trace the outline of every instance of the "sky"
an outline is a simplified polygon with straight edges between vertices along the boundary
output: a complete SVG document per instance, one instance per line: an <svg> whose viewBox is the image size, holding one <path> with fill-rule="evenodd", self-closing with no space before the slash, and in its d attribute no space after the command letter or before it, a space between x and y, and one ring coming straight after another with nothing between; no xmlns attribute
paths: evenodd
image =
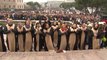
<svg viewBox="0 0 107 60"><path fill-rule="evenodd" d="M25 2L33 1L36 2L46 2L48 0L22 0Z"/></svg>
<svg viewBox="0 0 107 60"><path fill-rule="evenodd" d="M64 0L22 0L25 2L33 1L34 2L42 2L53 1L66 1ZM70 1L75 1L73 0L67 0Z"/></svg>

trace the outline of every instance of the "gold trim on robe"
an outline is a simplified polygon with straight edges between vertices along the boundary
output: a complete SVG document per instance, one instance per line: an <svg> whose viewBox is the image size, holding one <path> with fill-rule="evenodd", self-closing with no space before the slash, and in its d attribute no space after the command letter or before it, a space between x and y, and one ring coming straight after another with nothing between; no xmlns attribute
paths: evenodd
<svg viewBox="0 0 107 60"><path fill-rule="evenodd" d="M23 34L18 34L18 39L19 51L22 52L24 51L24 41ZM23 31L23 27L21 28L17 27L18 32L22 32Z"/></svg>
<svg viewBox="0 0 107 60"><path fill-rule="evenodd" d="M81 38L81 49L85 48L84 47L85 37L85 33L86 32L82 31Z"/></svg>
<svg viewBox="0 0 107 60"><path fill-rule="evenodd" d="M100 48L99 39L96 38L98 37L96 37L98 33L98 30L94 30L92 27L93 34L94 32L93 41L93 49L99 49Z"/></svg>
<svg viewBox="0 0 107 60"><path fill-rule="evenodd" d="M7 34L8 43L9 45L9 49L11 52L15 52L15 36L14 32L11 31L11 32ZM8 23L6 26L8 30L16 28L15 27L14 23L11 27L9 25L8 27Z"/></svg>
<svg viewBox="0 0 107 60"><path fill-rule="evenodd" d="M45 38L47 49L48 47L48 51L53 50L54 50L54 49L51 36L48 34L46 34ZM51 28L50 28L46 31L49 32L50 32Z"/></svg>
<svg viewBox="0 0 107 60"><path fill-rule="evenodd" d="M53 41L54 47L57 47L58 41L58 31L55 31L54 34L54 40Z"/></svg>
<svg viewBox="0 0 107 60"><path fill-rule="evenodd" d="M31 24L29 29L27 29L24 25L25 30L28 31L25 35L26 39L25 37L25 51L27 51L27 52L31 50L32 46L32 35L30 29L31 31Z"/></svg>
<svg viewBox="0 0 107 60"><path fill-rule="evenodd" d="M39 51L39 41L41 30L40 32L41 28L42 27L36 28L34 27L36 31L36 43L35 41L36 45L36 50Z"/></svg>
<svg viewBox="0 0 107 60"><path fill-rule="evenodd" d="M73 50L76 42L76 33L71 33L69 37L69 42L70 50ZM73 31L73 30L70 26L70 30Z"/></svg>
<svg viewBox="0 0 107 60"><path fill-rule="evenodd" d="M32 36L31 32L27 32L26 34L25 43L25 51L30 51L32 47Z"/></svg>
<svg viewBox="0 0 107 60"><path fill-rule="evenodd" d="M54 31L53 37L53 41L54 47L57 47L58 41L58 31L56 31L58 30ZM52 27L54 30L58 28L58 26L52 26Z"/></svg>

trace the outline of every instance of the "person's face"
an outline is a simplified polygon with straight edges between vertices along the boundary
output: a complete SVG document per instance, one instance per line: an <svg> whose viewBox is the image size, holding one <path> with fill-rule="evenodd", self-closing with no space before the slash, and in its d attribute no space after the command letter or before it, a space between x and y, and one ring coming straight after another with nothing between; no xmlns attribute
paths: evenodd
<svg viewBox="0 0 107 60"><path fill-rule="evenodd" d="M10 19L8 22L8 23L10 27L13 23Z"/></svg>
<svg viewBox="0 0 107 60"><path fill-rule="evenodd" d="M94 28L98 28L98 23L97 25L96 23Z"/></svg>
<svg viewBox="0 0 107 60"><path fill-rule="evenodd" d="M38 23L37 26L38 27L42 26Z"/></svg>
<svg viewBox="0 0 107 60"><path fill-rule="evenodd" d="M56 22L54 22L54 25L56 25Z"/></svg>
<svg viewBox="0 0 107 60"><path fill-rule="evenodd" d="M86 26L86 24L83 24L82 27L85 28Z"/></svg>
<svg viewBox="0 0 107 60"><path fill-rule="evenodd" d="M67 26L64 24L62 24L62 28L65 28Z"/></svg>
<svg viewBox="0 0 107 60"><path fill-rule="evenodd" d="M75 24L73 24L73 28L76 28L78 26Z"/></svg>
<svg viewBox="0 0 107 60"><path fill-rule="evenodd" d="M18 25L20 29L23 25L21 24L23 23L20 23Z"/></svg>
<svg viewBox="0 0 107 60"><path fill-rule="evenodd" d="M29 25L31 23L28 21L26 21L26 25Z"/></svg>
<svg viewBox="0 0 107 60"><path fill-rule="evenodd" d="M50 25L46 24L46 28L49 28L49 26Z"/></svg>

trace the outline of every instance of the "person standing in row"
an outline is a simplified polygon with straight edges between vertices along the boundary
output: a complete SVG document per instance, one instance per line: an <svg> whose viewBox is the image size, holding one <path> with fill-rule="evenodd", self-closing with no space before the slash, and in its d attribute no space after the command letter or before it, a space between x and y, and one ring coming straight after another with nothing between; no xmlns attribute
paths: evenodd
<svg viewBox="0 0 107 60"><path fill-rule="evenodd" d="M57 22L54 22L52 26L51 26L53 30L53 44L56 49L57 49L58 39L58 28L59 30Z"/></svg>
<svg viewBox="0 0 107 60"><path fill-rule="evenodd" d="M77 30L78 32L77 24L74 23L69 29L69 35L70 33L69 38L69 46L70 50L72 50L76 49L76 45L77 37Z"/></svg>
<svg viewBox="0 0 107 60"><path fill-rule="evenodd" d="M45 29L43 31L45 38L45 43L48 50L48 51L53 50L54 50L54 48L52 40L52 29L47 22L46 24L45 22Z"/></svg>
<svg viewBox="0 0 107 60"><path fill-rule="evenodd" d="M12 20L13 19L8 19L6 26L4 28L4 33L8 34L7 35L7 42L9 51L14 52L16 51L16 32L15 27L16 27Z"/></svg>
<svg viewBox="0 0 107 60"><path fill-rule="evenodd" d="M93 42L92 46L93 44L93 49L99 49L100 47L98 35L98 30L99 26L96 22L93 26L92 30L93 32Z"/></svg>
<svg viewBox="0 0 107 60"><path fill-rule="evenodd" d="M40 24L41 23L36 23L36 25L34 27L34 32L35 30L34 35L34 50L36 51L40 51L40 47L42 38L41 39L42 35L41 37L42 30L41 32L42 28Z"/></svg>
<svg viewBox="0 0 107 60"><path fill-rule="evenodd" d="M83 23L80 29L81 35L80 47L81 51L83 48L84 50L87 44L87 33L88 29L87 31L87 25L84 23Z"/></svg>
<svg viewBox="0 0 107 60"><path fill-rule="evenodd" d="M31 51L32 49L32 45L33 37L32 39L33 35L34 34L32 34L34 30L34 29L30 20L26 20L25 23L24 27L25 37L25 51Z"/></svg>
<svg viewBox="0 0 107 60"><path fill-rule="evenodd" d="M58 50L58 52L61 52L66 49L67 43L67 37L66 37L68 29L67 28L66 24L64 23L62 23L58 33L60 38L59 37L60 41L59 40L60 45L59 43L60 46Z"/></svg>
<svg viewBox="0 0 107 60"><path fill-rule="evenodd" d="M17 34L18 46L20 52L23 52L24 50L24 28L22 23L20 22L19 22L16 28L17 33L15 34Z"/></svg>

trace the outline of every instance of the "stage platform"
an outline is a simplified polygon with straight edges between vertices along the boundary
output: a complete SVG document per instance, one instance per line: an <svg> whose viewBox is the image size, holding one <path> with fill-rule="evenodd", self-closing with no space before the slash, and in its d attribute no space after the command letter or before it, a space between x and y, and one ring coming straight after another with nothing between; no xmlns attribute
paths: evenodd
<svg viewBox="0 0 107 60"><path fill-rule="evenodd" d="M81 50L73 51L69 51L62 53L58 53L54 52L50 51L52 52L0 52L0 60L107 60L107 49L102 49L100 50L85 50L79 51Z"/></svg>

